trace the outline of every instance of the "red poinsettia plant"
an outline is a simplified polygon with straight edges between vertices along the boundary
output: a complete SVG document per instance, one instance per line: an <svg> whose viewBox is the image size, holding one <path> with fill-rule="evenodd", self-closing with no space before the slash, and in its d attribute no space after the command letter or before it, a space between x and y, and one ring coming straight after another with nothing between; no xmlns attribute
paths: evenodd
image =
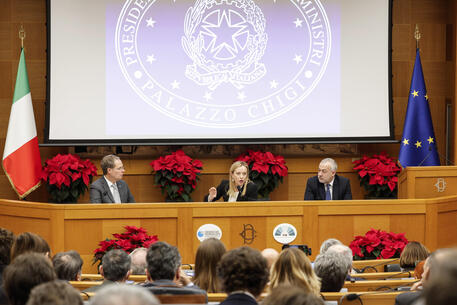
<svg viewBox="0 0 457 305"><path fill-rule="evenodd" d="M88 187L92 181L93 176L97 175L96 167L89 159L83 160L77 155L69 154L58 154L52 158L46 160L42 169L42 179L47 185L47 189L50 195L50 201L58 203L76 203L77 199L87 191Z"/></svg>
<svg viewBox="0 0 457 305"><path fill-rule="evenodd" d="M194 191L202 169L202 162L196 159L193 159L185 154L182 150L178 150L168 155L159 157L158 159L152 161L150 164L153 168L155 184L161 187L162 193L166 195L166 201L191 201L191 197L190 194Z"/></svg>
<svg viewBox="0 0 457 305"><path fill-rule="evenodd" d="M98 243L100 247L94 250L93 264L99 263L100 264L104 255L109 251L113 249L121 249L127 252L127 253L131 253L134 249L143 247L148 249L150 245L158 241L157 235L149 235L145 229L141 227L130 226L126 226L123 228L127 231L119 235L118 233L112 234L116 239L107 239Z"/></svg>
<svg viewBox="0 0 457 305"><path fill-rule="evenodd" d="M249 167L249 178L258 186L258 193L260 198L268 198L270 193L279 186L279 182L283 183L283 178L288 175L288 168L283 156L272 154L274 153L268 152L256 151L248 150L247 152L237 157L235 161L243 161L247 163Z"/></svg>
<svg viewBox="0 0 457 305"><path fill-rule="evenodd" d="M356 236L349 246L353 253L354 260L384 259L401 257L399 256L408 242L404 233L395 234L380 230L376 230L372 228L363 236Z"/></svg>
<svg viewBox="0 0 457 305"><path fill-rule="evenodd" d="M384 152L383 152L378 155L374 155L370 157L364 155L360 160L353 161L354 167L353 169L357 171L360 179L360 185L364 187L367 192L367 196L379 198L397 198L397 193L398 175L401 169L397 164L396 160L390 157Z"/></svg>

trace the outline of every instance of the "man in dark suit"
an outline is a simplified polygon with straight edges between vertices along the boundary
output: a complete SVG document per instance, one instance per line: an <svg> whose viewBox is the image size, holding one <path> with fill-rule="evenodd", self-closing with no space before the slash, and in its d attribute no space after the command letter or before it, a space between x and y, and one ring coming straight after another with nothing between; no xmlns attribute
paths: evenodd
<svg viewBox="0 0 457 305"><path fill-rule="evenodd" d="M156 242L149 247L146 257L147 267L146 273L148 281L140 285L146 288L155 295L167 294L180 295L186 295L193 294L204 295L207 300L207 292L194 285L189 280L184 287L181 283L186 282L181 279L183 275L181 271L181 257L177 248L165 242Z"/></svg>
<svg viewBox="0 0 457 305"><path fill-rule="evenodd" d="M317 176L314 176L308 179L304 196L304 200L351 200L352 196L349 179L336 175L337 167L337 163L332 158L326 158L320 162Z"/></svg>
<svg viewBox="0 0 457 305"><path fill-rule="evenodd" d="M101 162L101 166L104 176L93 182L90 186L90 203L134 203L135 201L126 182L122 180L125 170L122 162L119 157L112 155L106 155Z"/></svg>
<svg viewBox="0 0 457 305"><path fill-rule="evenodd" d="M96 285L88 288L82 292L96 292L101 289L109 285L125 283L129 277L131 272L131 259L129 255L123 250L119 249L114 249L109 251L103 256L102 261L102 265L99 266L99 271L102 276L104 280L100 285Z"/></svg>

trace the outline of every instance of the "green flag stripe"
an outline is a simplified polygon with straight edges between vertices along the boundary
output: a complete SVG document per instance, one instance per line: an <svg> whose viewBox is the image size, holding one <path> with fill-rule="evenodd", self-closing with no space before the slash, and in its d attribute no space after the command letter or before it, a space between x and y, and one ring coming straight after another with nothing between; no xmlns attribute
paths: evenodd
<svg viewBox="0 0 457 305"><path fill-rule="evenodd" d="M13 99L13 104L20 99L30 92L29 82L28 79L25 61L25 58L24 49L22 49L19 63L18 70L15 87Z"/></svg>

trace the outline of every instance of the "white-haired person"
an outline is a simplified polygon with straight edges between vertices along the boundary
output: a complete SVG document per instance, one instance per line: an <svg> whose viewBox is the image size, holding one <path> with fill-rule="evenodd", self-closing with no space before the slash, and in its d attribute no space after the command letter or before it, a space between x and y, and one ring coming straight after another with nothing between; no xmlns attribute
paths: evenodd
<svg viewBox="0 0 457 305"><path fill-rule="evenodd" d="M350 183L349 179L336 174L337 170L337 165L336 161L330 158L325 158L320 162L317 176L314 176L308 179L304 196L304 200L351 200L352 198Z"/></svg>

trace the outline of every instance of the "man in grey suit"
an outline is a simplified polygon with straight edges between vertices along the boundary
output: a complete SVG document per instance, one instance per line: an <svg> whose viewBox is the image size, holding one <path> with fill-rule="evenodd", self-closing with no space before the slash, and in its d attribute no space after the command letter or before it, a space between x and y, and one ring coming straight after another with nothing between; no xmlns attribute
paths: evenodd
<svg viewBox="0 0 457 305"><path fill-rule="evenodd" d="M106 155L101 162L101 167L104 175L90 185L90 203L134 203L135 201L126 182L122 180L125 170L122 162L119 157L112 155Z"/></svg>

